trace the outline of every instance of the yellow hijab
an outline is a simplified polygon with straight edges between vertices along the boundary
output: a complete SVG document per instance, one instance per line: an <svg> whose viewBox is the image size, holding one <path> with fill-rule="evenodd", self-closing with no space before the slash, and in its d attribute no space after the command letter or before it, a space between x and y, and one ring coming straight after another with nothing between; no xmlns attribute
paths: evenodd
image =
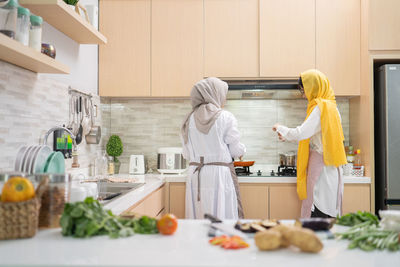
<svg viewBox="0 0 400 267"><path fill-rule="evenodd" d="M302 73L301 76L305 94L308 100L307 113L307 119L317 104L321 112L321 129L324 165L337 167L347 163L343 142L344 138L340 117L338 112L334 93L326 76L318 70L309 70ZM307 170L309 158L309 139L306 139L299 142L297 162L297 192L300 200L307 199Z"/></svg>

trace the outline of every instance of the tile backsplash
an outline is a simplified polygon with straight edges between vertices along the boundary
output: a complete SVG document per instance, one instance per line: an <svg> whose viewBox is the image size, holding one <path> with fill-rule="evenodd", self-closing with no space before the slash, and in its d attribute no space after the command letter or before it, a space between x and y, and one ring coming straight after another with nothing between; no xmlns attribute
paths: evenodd
<svg viewBox="0 0 400 267"><path fill-rule="evenodd" d="M61 126L68 123L69 118L68 113L68 85L51 78L49 75L40 75L7 63L0 60L0 146L1 150L0 159L0 171L4 171L13 170L15 157L19 148L24 145L39 144L47 130L54 126ZM66 166L70 172L79 171L86 172L89 164L92 157L96 155L96 151L100 150L101 145L87 145L84 139L78 147L80 170L70 170L71 160L66 160ZM86 92L95 95L93 98L95 104L100 108L100 99L97 95L97 88L92 91L86 90ZM101 125L101 112L97 113L96 124ZM52 135L49 138L50 145L52 142Z"/></svg>
<svg viewBox="0 0 400 267"><path fill-rule="evenodd" d="M157 147L181 146L179 135L182 121L191 108L189 99L102 99L103 127L107 134L116 134L120 136L124 145L124 151L120 158L122 163L121 172L128 172L129 154L144 154L148 162L148 167L155 170L157 162ZM295 127L302 123L306 115L307 101L302 99L296 100L228 100L225 109L233 113L238 121L239 129L242 135L241 141L246 145L247 151L244 160L255 160L257 164L272 165L278 165L278 153L297 149L297 145L293 143L279 142L276 135L270 128L277 122L290 127ZM344 133L347 142L349 137L349 99L338 99L337 103L341 114Z"/></svg>

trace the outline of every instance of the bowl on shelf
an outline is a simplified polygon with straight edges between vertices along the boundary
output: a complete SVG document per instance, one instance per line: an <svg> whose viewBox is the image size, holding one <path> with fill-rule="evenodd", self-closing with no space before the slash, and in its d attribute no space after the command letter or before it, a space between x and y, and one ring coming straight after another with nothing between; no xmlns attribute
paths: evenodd
<svg viewBox="0 0 400 267"><path fill-rule="evenodd" d="M42 43L41 47L41 51L42 53L47 55L52 58L55 59L56 55L56 50L54 46L55 45L50 44Z"/></svg>

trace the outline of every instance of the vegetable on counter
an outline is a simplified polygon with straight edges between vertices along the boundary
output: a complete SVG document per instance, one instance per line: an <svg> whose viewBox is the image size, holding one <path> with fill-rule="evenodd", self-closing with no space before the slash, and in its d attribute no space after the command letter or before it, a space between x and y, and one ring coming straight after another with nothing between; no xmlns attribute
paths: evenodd
<svg viewBox="0 0 400 267"><path fill-rule="evenodd" d="M87 197L83 202L70 203L66 203L60 222L62 229L62 234L65 236L71 236L81 238L89 237L99 235L108 235L113 238L132 236L134 233L147 234L153 234L158 233L156 225L156 219L145 216L143 216L137 219L126 219L112 214L111 211L104 210L100 203L91 197Z"/></svg>
<svg viewBox="0 0 400 267"><path fill-rule="evenodd" d="M345 232L335 234L340 239L347 239L351 241L348 247L350 249L359 248L365 251L371 251L377 249L382 250L387 249L391 251L398 251L400 248L400 238L398 233L393 231L384 230L378 227L373 220L369 220L362 223L356 225L350 228Z"/></svg>
<svg viewBox="0 0 400 267"><path fill-rule="evenodd" d="M283 248L287 247L291 245L298 247L301 251L305 252L316 253L322 250L323 244L313 231L305 228L294 226L279 225L277 226L265 231L259 232L255 235L255 242L259 250L274 250L279 248Z"/></svg>
<svg viewBox="0 0 400 267"><path fill-rule="evenodd" d="M334 218L304 218L296 220L296 221L295 225L310 229L314 231L326 231L333 227L335 220Z"/></svg>
<svg viewBox="0 0 400 267"><path fill-rule="evenodd" d="M178 222L176 216L172 214L165 214L157 223L157 227L160 233L166 235L171 235L176 231L178 224Z"/></svg>
<svg viewBox="0 0 400 267"><path fill-rule="evenodd" d="M238 249L245 248L249 247L249 244L244 241L241 237L237 236L227 237L229 236L223 235L221 236L215 237L209 240L209 242L211 245L220 246L225 249Z"/></svg>
<svg viewBox="0 0 400 267"><path fill-rule="evenodd" d="M366 222L370 222L373 224L377 225L379 222L379 220L377 216L369 212L363 212L359 211L356 213L349 213L340 217L337 217L337 224L345 226L354 226L361 223Z"/></svg>

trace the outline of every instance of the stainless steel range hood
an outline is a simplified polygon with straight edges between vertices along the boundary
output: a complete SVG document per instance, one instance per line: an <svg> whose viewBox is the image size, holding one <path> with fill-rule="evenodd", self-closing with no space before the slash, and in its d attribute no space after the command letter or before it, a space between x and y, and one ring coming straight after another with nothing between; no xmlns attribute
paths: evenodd
<svg viewBox="0 0 400 267"><path fill-rule="evenodd" d="M298 79L265 79L263 80L225 80L229 86L228 92L227 99L298 99L302 98L300 93L298 89Z"/></svg>

